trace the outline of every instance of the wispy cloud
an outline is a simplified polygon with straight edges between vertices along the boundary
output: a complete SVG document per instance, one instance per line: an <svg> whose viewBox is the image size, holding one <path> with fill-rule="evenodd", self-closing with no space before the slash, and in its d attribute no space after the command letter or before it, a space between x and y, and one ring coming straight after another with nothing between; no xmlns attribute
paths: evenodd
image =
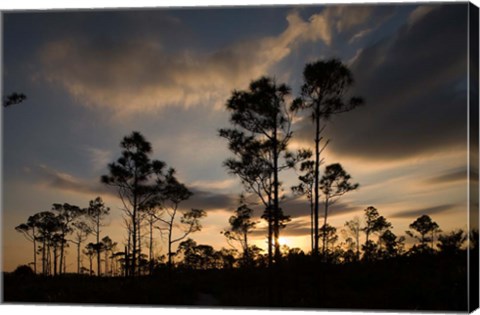
<svg viewBox="0 0 480 315"><path fill-rule="evenodd" d="M236 207L236 203L238 199L238 196L230 194L216 193L206 191L194 188L191 188L193 195L191 198L182 203L182 208L196 208L203 209L209 211L215 211L219 210L228 211Z"/></svg>
<svg viewBox="0 0 480 315"><path fill-rule="evenodd" d="M210 190L208 189L219 190L224 190L232 187L236 185L237 183L236 179L231 178L230 179L218 180L199 180L192 182L189 186L196 188Z"/></svg>
<svg viewBox="0 0 480 315"><path fill-rule="evenodd" d="M437 5L421 5L411 12L408 18L407 23L409 27L411 27L425 16L434 10L439 8L439 6Z"/></svg>
<svg viewBox="0 0 480 315"><path fill-rule="evenodd" d="M354 35L349 41L350 44L362 38L363 38L369 34L374 30L370 28L368 29L362 30Z"/></svg>
<svg viewBox="0 0 480 315"><path fill-rule="evenodd" d="M446 205L442 205L424 208L418 209L408 210L397 212L392 214L391 217L396 218L414 218L418 217L422 215L429 215L429 216L444 212L445 212L454 208L455 206L451 204L444 204Z"/></svg>
<svg viewBox="0 0 480 315"><path fill-rule="evenodd" d="M112 161L113 155L111 151L92 147L86 147L85 149L87 152L90 158L91 163L93 171L98 171L106 169L107 165Z"/></svg>
<svg viewBox="0 0 480 315"><path fill-rule="evenodd" d="M444 172L440 175L431 178L426 181L427 183L432 184L442 184L446 183L450 184L453 182L464 181L466 184L467 178L467 169L464 167L460 167L462 168L458 168L447 170L449 171Z"/></svg>
<svg viewBox="0 0 480 315"><path fill-rule="evenodd" d="M66 172L60 171L42 164L31 168L28 167L24 169L27 174L36 185L50 189L81 194L86 194L90 196L99 195L111 195L116 196L113 191L104 185L101 184L99 180L89 180L76 177Z"/></svg>

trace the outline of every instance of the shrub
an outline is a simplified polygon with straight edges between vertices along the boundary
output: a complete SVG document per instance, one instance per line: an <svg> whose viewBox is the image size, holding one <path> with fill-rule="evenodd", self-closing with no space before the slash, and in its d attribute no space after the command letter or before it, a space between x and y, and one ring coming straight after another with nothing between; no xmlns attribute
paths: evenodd
<svg viewBox="0 0 480 315"><path fill-rule="evenodd" d="M33 276L34 274L34 270L33 272L32 268L27 265L20 265L15 269L14 274L16 276Z"/></svg>

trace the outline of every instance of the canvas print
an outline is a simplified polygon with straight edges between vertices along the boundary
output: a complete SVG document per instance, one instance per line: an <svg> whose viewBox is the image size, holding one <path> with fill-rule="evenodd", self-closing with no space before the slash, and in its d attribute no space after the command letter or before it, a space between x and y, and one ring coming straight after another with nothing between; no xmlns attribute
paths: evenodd
<svg viewBox="0 0 480 315"><path fill-rule="evenodd" d="M226 308L434 311L472 312L478 305L478 8L468 2L421 3L331 4L219 7L14 11L2 11L2 173L2 303L140 306L202 306Z"/></svg>

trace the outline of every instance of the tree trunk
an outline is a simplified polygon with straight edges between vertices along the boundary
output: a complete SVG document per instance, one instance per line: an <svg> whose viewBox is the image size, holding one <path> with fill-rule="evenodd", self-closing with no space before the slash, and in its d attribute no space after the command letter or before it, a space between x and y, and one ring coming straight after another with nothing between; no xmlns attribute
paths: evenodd
<svg viewBox="0 0 480 315"><path fill-rule="evenodd" d="M110 261L110 266L111 274L112 276L116 276L116 259L113 253L113 251L111 252Z"/></svg>
<svg viewBox="0 0 480 315"><path fill-rule="evenodd" d="M101 250L100 241L100 215L98 215L96 219L97 219L96 224L96 239L97 247L96 245L97 257L97 276L100 276L101 274L101 258L100 254Z"/></svg>
<svg viewBox="0 0 480 315"><path fill-rule="evenodd" d="M37 259L36 248L36 241L35 232L35 228L33 225L32 230L33 247L34 251L33 250L34 257L34 274L37 274L37 262L36 257Z"/></svg>
<svg viewBox="0 0 480 315"><path fill-rule="evenodd" d="M315 113L316 130L315 137L315 168L314 173L315 171L314 178L314 229L315 227L314 236L315 242L314 251L313 255L317 256L319 252L319 243L318 245L319 237L319 180L320 148L319 149L320 142L320 114L319 116L320 110L320 103L319 102L316 104Z"/></svg>
<svg viewBox="0 0 480 315"><path fill-rule="evenodd" d="M45 275L46 275L46 246L45 237L43 237L42 244L43 242L42 249L42 274Z"/></svg>
<svg viewBox="0 0 480 315"><path fill-rule="evenodd" d="M249 249L248 244L248 234L246 230L244 233L244 258L247 265L250 265Z"/></svg>
<svg viewBox="0 0 480 315"><path fill-rule="evenodd" d="M53 257L54 261L53 266L53 273L55 277L57 274L57 248L56 244L53 248Z"/></svg>
<svg viewBox="0 0 480 315"><path fill-rule="evenodd" d="M278 263L281 257L279 239L280 219L279 196L278 188L279 184L278 175L278 156L277 123L277 117L275 117L275 125L273 139L273 168L274 174L273 172L274 180L274 225L273 232L274 230L275 252L275 263Z"/></svg>
<svg viewBox="0 0 480 315"><path fill-rule="evenodd" d="M127 247L126 245L124 253L124 276L127 277L129 276L129 272L130 268L129 263L129 246ZM130 242L130 236L129 234L129 238L128 245Z"/></svg>
<svg viewBox="0 0 480 315"><path fill-rule="evenodd" d="M431 248L433 251L434 247L434 230L432 230L432 235Z"/></svg>
<svg viewBox="0 0 480 315"><path fill-rule="evenodd" d="M273 250L272 252L273 246L273 227L272 202L270 193L269 191L268 200L267 212L268 228L268 266L271 267L273 263Z"/></svg>
<svg viewBox="0 0 480 315"><path fill-rule="evenodd" d="M149 274L152 275L153 273L154 264L153 257L153 219L154 218L150 217L149 226Z"/></svg>
<svg viewBox="0 0 480 315"><path fill-rule="evenodd" d="M108 252L106 247L105 249L104 255L105 257L105 268L104 272L105 276L107 276L108 270Z"/></svg>
<svg viewBox="0 0 480 315"><path fill-rule="evenodd" d="M141 240L141 220L139 217L138 224L138 262L139 274L141 274Z"/></svg>
<svg viewBox="0 0 480 315"><path fill-rule="evenodd" d="M314 206L312 198L310 198L310 233L311 249L311 253L315 252L314 251L314 213Z"/></svg>
<svg viewBox="0 0 480 315"><path fill-rule="evenodd" d="M135 276L136 272L137 242L137 195L135 192L134 194L133 210L132 219L132 224L133 228L132 235L132 251L131 266L131 270L130 274L131 276ZM136 181L135 179L134 189L138 188L137 187Z"/></svg>
<svg viewBox="0 0 480 315"><path fill-rule="evenodd" d="M51 275L51 270L52 266L51 265L51 249L49 244L47 244L47 275Z"/></svg>
<svg viewBox="0 0 480 315"><path fill-rule="evenodd" d="M323 232L322 253L324 257L325 259L326 257L326 252L327 246L326 248L327 229L326 231L327 225L328 207L329 201L327 197L325 201L324 218L324 222L323 226L324 230Z"/></svg>
<svg viewBox="0 0 480 315"><path fill-rule="evenodd" d="M64 247L65 233L66 235L65 231L62 231L61 239L60 250L60 256L59 269L59 273L62 273L62 269L64 257ZM55 250L56 252L56 249Z"/></svg>
<svg viewBox="0 0 480 315"><path fill-rule="evenodd" d="M355 231L356 235L355 234L356 238L356 255L358 261L360 258L360 252L359 235L359 230L357 230Z"/></svg>
<svg viewBox="0 0 480 315"><path fill-rule="evenodd" d="M171 248L172 242L172 236L173 224L173 220L174 216L172 216L172 219L169 225L168 243L168 269L170 270L172 267L172 252Z"/></svg>
<svg viewBox="0 0 480 315"><path fill-rule="evenodd" d="M81 267L80 265L81 249L80 251L81 244L79 241L77 244L77 273L80 274Z"/></svg>
<svg viewBox="0 0 480 315"><path fill-rule="evenodd" d="M93 272L92 266L93 262L93 257L91 254L89 257L89 264L90 262L89 267L89 275L92 276Z"/></svg>

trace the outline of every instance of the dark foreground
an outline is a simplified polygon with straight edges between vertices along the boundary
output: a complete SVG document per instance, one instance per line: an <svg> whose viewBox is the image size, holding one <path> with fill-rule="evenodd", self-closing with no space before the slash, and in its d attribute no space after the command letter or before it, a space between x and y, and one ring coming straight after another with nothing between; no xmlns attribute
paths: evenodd
<svg viewBox="0 0 480 315"><path fill-rule="evenodd" d="M467 311L467 268L466 259L461 257L442 259L438 257L421 257L373 263L360 263L344 265L328 265L306 261L302 261L283 266L271 272L265 269L243 270L238 269L224 270L175 270L170 273L160 270L156 275L128 279L124 278L102 278L74 275L66 275L55 277L25 276L17 276L13 274L4 274L4 303L55 303L76 304L80 303L138 305L178 305L189 306L194 305L261 308L266 307L334 309L421 310Z"/></svg>

